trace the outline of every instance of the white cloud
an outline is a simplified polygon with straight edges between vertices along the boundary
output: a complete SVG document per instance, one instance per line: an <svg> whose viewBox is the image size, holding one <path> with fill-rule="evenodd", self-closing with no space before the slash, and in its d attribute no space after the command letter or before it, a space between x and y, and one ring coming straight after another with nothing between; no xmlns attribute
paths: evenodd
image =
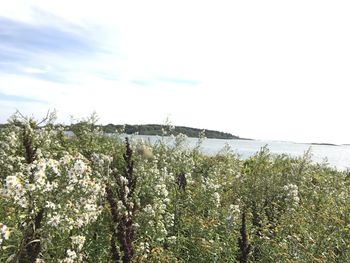
<svg viewBox="0 0 350 263"><path fill-rule="evenodd" d="M28 67L24 67L23 70L24 73L33 74L40 74L45 73L48 71L45 69L38 68Z"/></svg>

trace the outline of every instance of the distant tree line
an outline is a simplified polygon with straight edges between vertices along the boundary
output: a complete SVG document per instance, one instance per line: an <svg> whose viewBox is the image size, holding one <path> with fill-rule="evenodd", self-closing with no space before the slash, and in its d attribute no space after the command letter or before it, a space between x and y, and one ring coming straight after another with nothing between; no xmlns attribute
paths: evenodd
<svg viewBox="0 0 350 263"><path fill-rule="evenodd" d="M98 125L104 133L113 133L120 132L128 134L151 135L156 135L160 136L163 135L164 128L167 132L167 135L174 135L183 134L189 137L199 137L201 134L208 138L225 139L243 139L229 133L212 130L204 130L196 128L187 127L181 126L176 126L169 130L166 126L162 125L155 124L135 125L130 125L128 124L124 125L108 124L106 125ZM72 125L78 126L80 125L84 125L84 122L74 124L65 126L64 125L65 130L72 130ZM0 128L6 127L6 124L0 124Z"/></svg>
<svg viewBox="0 0 350 263"><path fill-rule="evenodd" d="M199 137L200 134L203 133L205 137L209 138L226 139L239 139L239 137L228 133L218 131L210 130L204 130L196 128L187 127L181 126L176 126L168 131L167 128L162 125L155 124L135 125L128 125L130 124L122 125L109 124L104 126L100 126L105 133L113 133L117 131L122 131L127 134L133 134L137 133L141 135L163 135L163 131L165 128L170 136L172 134L176 136L181 133L186 135L189 137Z"/></svg>

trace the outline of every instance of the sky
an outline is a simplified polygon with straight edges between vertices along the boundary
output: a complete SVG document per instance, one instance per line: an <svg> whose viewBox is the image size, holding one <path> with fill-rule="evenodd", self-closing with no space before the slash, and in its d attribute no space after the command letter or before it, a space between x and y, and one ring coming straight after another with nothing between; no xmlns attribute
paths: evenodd
<svg viewBox="0 0 350 263"><path fill-rule="evenodd" d="M100 116L100 123L131 124L163 123L168 117L173 124L228 132L242 137L266 140L282 140L300 142L350 143L349 102L350 74L350 1L298 0L290 1L252 0L242 1L228 0L155 1L81 0L0 0L0 122L4 123L17 109L23 114L40 118L49 110L57 109L58 122L69 124L72 116L76 118L88 117L94 110Z"/></svg>

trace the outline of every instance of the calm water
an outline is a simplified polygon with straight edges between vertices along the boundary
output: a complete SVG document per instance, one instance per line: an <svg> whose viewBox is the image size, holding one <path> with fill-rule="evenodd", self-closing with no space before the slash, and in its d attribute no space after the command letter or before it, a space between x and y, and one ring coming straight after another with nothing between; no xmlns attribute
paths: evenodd
<svg viewBox="0 0 350 263"><path fill-rule="evenodd" d="M244 159L249 157L257 152L263 146L267 145L271 153L278 154L287 154L293 156L298 156L302 155L311 147L312 159L315 162L324 162L326 159L328 164L342 170L350 168L350 146L338 146L320 145L302 144L290 142L248 140L233 140L211 139L205 139L201 147L202 151L208 154L214 154L218 152L227 144L229 145L234 152L238 154ZM134 135L133 138L141 138L150 142L153 143L161 137L155 136L150 136ZM188 138L188 144L194 147L199 139L194 138ZM172 137L164 137L165 141L169 143L173 142Z"/></svg>

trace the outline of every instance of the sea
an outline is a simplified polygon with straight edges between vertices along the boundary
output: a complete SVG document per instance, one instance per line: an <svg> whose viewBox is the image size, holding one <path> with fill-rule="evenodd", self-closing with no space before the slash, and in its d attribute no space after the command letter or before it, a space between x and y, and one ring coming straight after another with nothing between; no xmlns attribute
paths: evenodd
<svg viewBox="0 0 350 263"><path fill-rule="evenodd" d="M350 170L350 145L324 145L316 144L300 143L281 141L246 140L234 139L210 139L206 138L201 144L200 150L204 153L209 155L213 155L228 147L228 145L232 152L239 155L242 159L246 159L258 152L261 148L266 146L272 154L286 154L295 157L304 155L309 150L311 154L311 158L314 163L326 163L331 167L341 170ZM163 139L166 143L170 144L174 143L174 137L168 137L137 135L132 135L132 139L141 139L150 143L154 143L158 140ZM185 143L190 147L195 147L198 143L198 138L191 138L187 138Z"/></svg>

